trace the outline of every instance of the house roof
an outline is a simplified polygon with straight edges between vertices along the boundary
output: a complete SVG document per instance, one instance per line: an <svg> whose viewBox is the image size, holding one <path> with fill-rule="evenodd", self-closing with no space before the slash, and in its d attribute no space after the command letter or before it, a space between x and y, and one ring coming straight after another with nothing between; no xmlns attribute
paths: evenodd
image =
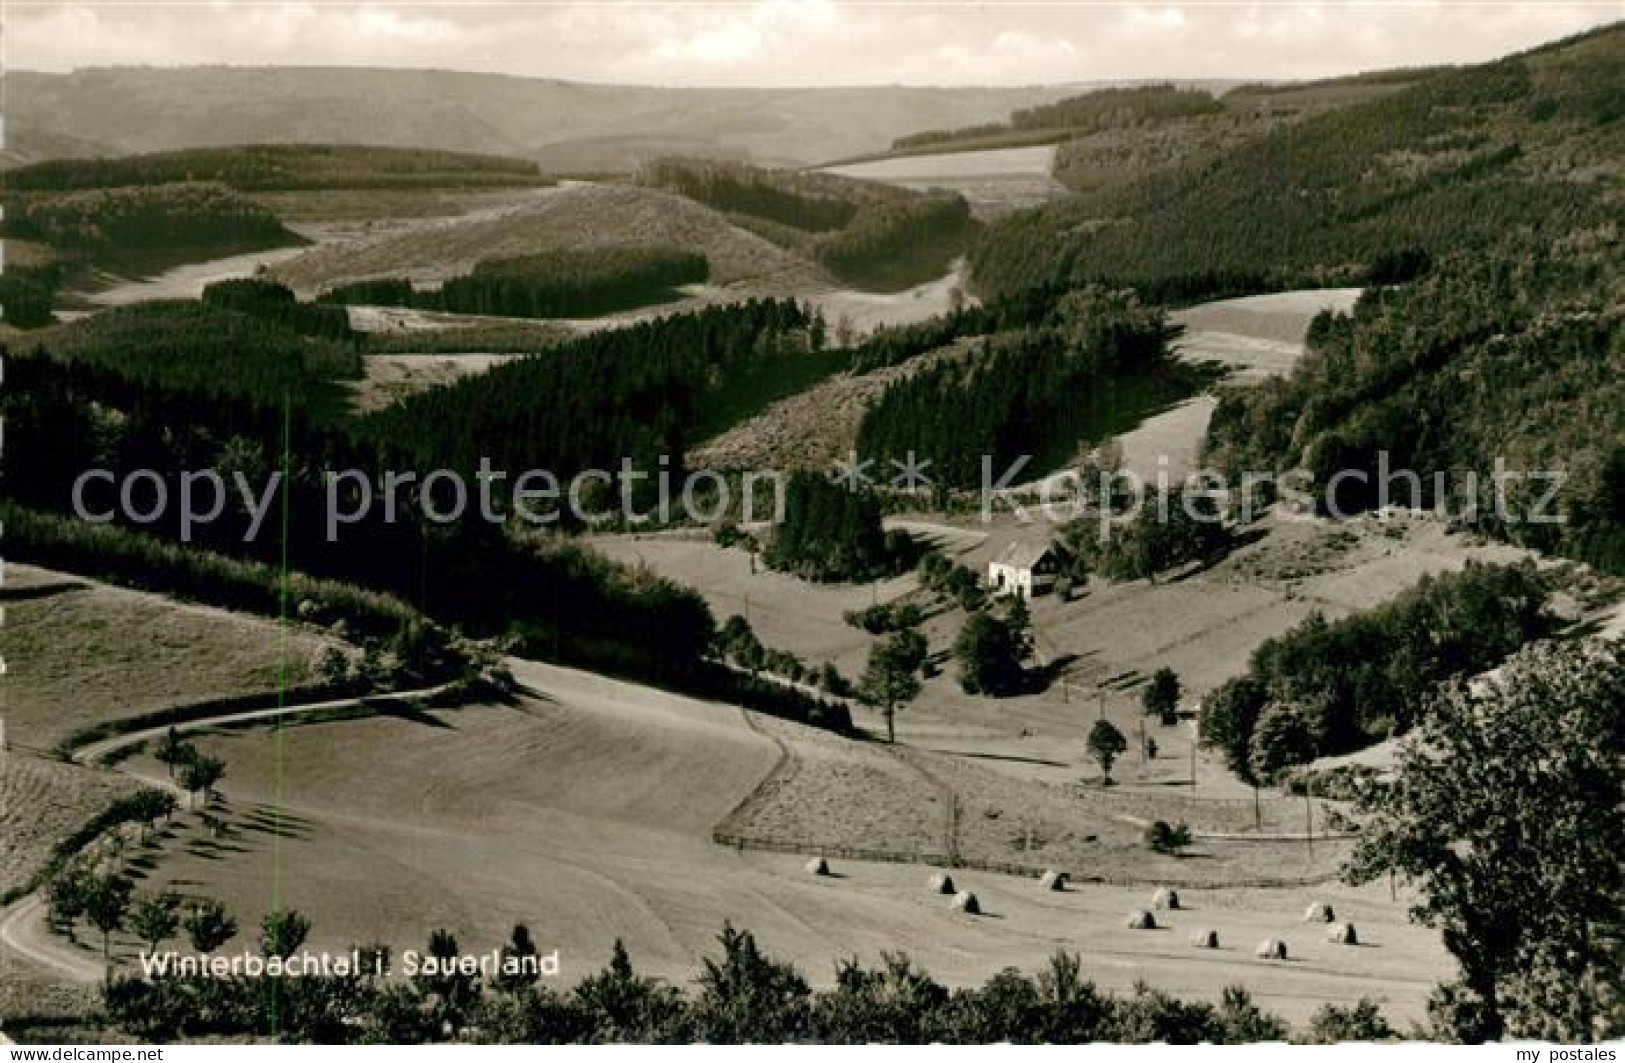
<svg viewBox="0 0 1625 1063"><path fill-rule="evenodd" d="M1030 569L1046 556L1057 552L1057 546L1054 542L1034 543L1017 541L1010 543L997 557L993 563L1019 569Z"/></svg>

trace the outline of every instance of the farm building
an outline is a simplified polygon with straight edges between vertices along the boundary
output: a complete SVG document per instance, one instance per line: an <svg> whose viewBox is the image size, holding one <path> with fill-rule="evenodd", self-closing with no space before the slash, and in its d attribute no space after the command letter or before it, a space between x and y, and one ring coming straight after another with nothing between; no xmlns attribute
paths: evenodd
<svg viewBox="0 0 1625 1063"><path fill-rule="evenodd" d="M996 594L1015 594L1029 598L1052 590L1066 560L1065 548L1057 543L1034 544L1014 542L988 564L987 581L989 589Z"/></svg>

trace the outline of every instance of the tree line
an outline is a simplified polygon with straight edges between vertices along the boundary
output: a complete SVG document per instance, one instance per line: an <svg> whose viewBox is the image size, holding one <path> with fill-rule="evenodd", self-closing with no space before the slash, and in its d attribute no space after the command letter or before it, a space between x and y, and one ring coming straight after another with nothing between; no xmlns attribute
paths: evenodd
<svg viewBox="0 0 1625 1063"><path fill-rule="evenodd" d="M353 340L357 337L350 327L348 314L344 309L300 302L292 291L283 284L263 277L229 279L210 283L202 290L199 301L205 305L238 312L282 326L299 335L334 340Z"/></svg>
<svg viewBox="0 0 1625 1063"><path fill-rule="evenodd" d="M1443 683L1466 680L1497 665L1527 643L1552 633L1555 625L1547 610L1548 588L1532 564L1501 566L1470 562L1462 572L1426 577L1388 604L1332 622L1317 613L1286 634L1265 641L1253 653L1246 673L1223 684L1205 700L1200 721L1201 741L1223 751L1227 764L1243 779L1271 783L1286 770L1323 756L1342 754L1411 730L1422 721L1435 690Z"/></svg>
<svg viewBox="0 0 1625 1063"><path fill-rule="evenodd" d="M1209 92L1201 89L1181 89L1170 83L1150 85L1107 88L1012 112L1009 124L1015 129L1064 128L1081 133L1198 115L1222 113L1225 106Z"/></svg>
<svg viewBox="0 0 1625 1063"><path fill-rule="evenodd" d="M240 191L510 186L546 183L534 161L491 155L424 149L360 145L264 144L184 149L107 158L51 159L7 171L7 185L10 190L59 192L103 188L201 182L215 182Z"/></svg>
<svg viewBox="0 0 1625 1063"><path fill-rule="evenodd" d="M893 139L892 151L898 151L993 138L1019 133L1047 132L1070 137L1146 123L1158 123L1185 117L1222 113L1227 109L1207 90L1181 89L1169 83L1152 85L1106 88L1011 112L1008 121L985 123L950 129L933 129Z"/></svg>
<svg viewBox="0 0 1625 1063"><path fill-rule="evenodd" d="M647 245L619 245L581 249L561 249L544 253L480 261L471 272L448 279L439 288L420 288L404 278L373 279L339 286L320 294L318 302L341 305L386 305L469 314L534 318L588 316L673 300L677 285L705 282L710 272L705 256L678 248Z"/></svg>
<svg viewBox="0 0 1625 1063"><path fill-rule="evenodd" d="M851 222L860 208L851 194L851 185L823 175L769 170L741 163L698 159L656 159L645 164L638 173L639 183L673 192L728 214L744 214L814 234L839 230Z"/></svg>
<svg viewBox="0 0 1625 1063"><path fill-rule="evenodd" d="M1143 306L1132 293L1091 288L1067 294L1055 304L1044 326L985 337L967 357L946 357L889 385L863 418L858 437L858 453L882 461L929 460L928 478L939 488L973 489L983 481L985 459L992 459L996 480L1005 468L1025 456L1036 460L1029 475L1074 455L1079 440L1106 435L1117 418L1148 405L1146 391L1179 391L1179 380L1164 358L1172 332L1161 310Z"/></svg>
<svg viewBox="0 0 1625 1063"><path fill-rule="evenodd" d="M725 925L691 986L680 987L636 971L629 953L617 939L606 967L563 991L534 971L538 948L529 928L519 923L499 951L505 966L489 975L459 971L460 943L447 930L432 931L422 955L439 963L409 977L385 978L373 973L393 961L387 946L363 946L361 972L281 978L171 976L158 979L118 978L105 991L106 1013L117 1028L138 1037L166 1040L247 1035L292 1042L407 1044L445 1043L528 1044L604 1043L823 1044L906 1043L1248 1043L1295 1038L1328 1043L1343 1039L1382 1040L1395 1035L1374 1002L1323 1006L1300 1032L1257 1006L1242 987L1228 987L1218 1003L1181 1000L1142 983L1123 996L1104 991L1086 978L1077 955L1057 951L1035 976L1006 968L979 985L950 990L902 953L887 953L872 967L851 959L838 965L833 987L815 991L797 968L766 953L751 932ZM294 956L307 939L311 922L297 911L271 912L259 930L260 951L269 956ZM212 904L188 912L186 934L208 942L222 917ZM179 930L162 916L141 923L169 938Z"/></svg>
<svg viewBox="0 0 1625 1063"><path fill-rule="evenodd" d="M764 557L768 565L814 581L864 582L892 575L913 565L918 552L907 533L882 531L880 502L872 490L835 483L819 472L794 472L786 486L784 517L774 529Z"/></svg>
<svg viewBox="0 0 1625 1063"><path fill-rule="evenodd" d="M279 405L287 399L331 418L347 403L340 382L360 378L363 362L353 338L329 336L339 323L324 317L318 326L319 309L278 304L275 309L258 297L244 298L236 286L214 290L208 301L168 300L117 307L30 336L14 361L20 372L39 374L41 387L50 378L65 382L72 374L55 374L43 367L24 368L25 364L46 359L72 363L84 377L116 375L131 388L177 391L195 397L240 397L264 405ZM310 336L295 331L296 319Z"/></svg>
<svg viewBox="0 0 1625 1063"><path fill-rule="evenodd" d="M624 457L645 473L659 470L661 456L667 457L674 472L712 408L732 405L733 389L749 382L755 372L808 352L823 332L818 317L791 300L754 300L595 333L407 399L367 419L363 433L401 451L419 468L451 468L472 474L483 456L498 470L547 469L563 480L584 469L618 470ZM640 505L647 497L647 482L638 496Z"/></svg>
<svg viewBox="0 0 1625 1063"><path fill-rule="evenodd" d="M258 250L301 243L301 239L282 224L275 214L222 185L209 183L181 183L54 193L28 193L9 198L2 230L6 235L36 240L75 255L101 260L205 250L214 255Z"/></svg>

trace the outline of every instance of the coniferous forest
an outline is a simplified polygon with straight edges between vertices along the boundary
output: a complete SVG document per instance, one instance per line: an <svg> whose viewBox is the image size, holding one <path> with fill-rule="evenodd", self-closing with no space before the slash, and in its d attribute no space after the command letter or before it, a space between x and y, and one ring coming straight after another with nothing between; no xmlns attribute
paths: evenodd
<svg viewBox="0 0 1625 1063"><path fill-rule="evenodd" d="M70 254L98 260L110 258L131 259L207 249L216 256L299 243L299 239L273 213L224 186L207 183L179 183L66 192L16 195L8 199L3 233L45 243Z"/></svg>
<svg viewBox="0 0 1625 1063"><path fill-rule="evenodd" d="M858 452L884 462L928 459L931 482L948 488L973 489L983 482L985 457L992 459L994 481L1014 462L1029 458L1028 478L1076 454L1080 441L1099 440L1123 422L1184 393L1189 385L1165 359L1168 342L1174 335L1160 309L1143 306L1132 292L1090 288L1061 297L1041 325L974 339L967 357L945 357L889 386L862 421Z"/></svg>
<svg viewBox="0 0 1625 1063"><path fill-rule="evenodd" d="M331 304L399 306L467 314L537 318L590 316L675 299L678 285L703 283L710 274L705 256L677 249L638 245L617 245L599 248L559 250L520 257L481 261L470 273L451 278L437 288L417 288L409 280L390 278L354 282L325 292L318 301Z"/></svg>
<svg viewBox="0 0 1625 1063"><path fill-rule="evenodd" d="M1438 257L1454 250L1486 252L1506 235L1507 221L1549 239L1608 220L1606 173L1625 150L1625 67L1616 27L1577 41L1476 67L1432 74L1395 93L1279 127L1215 156L1201 156L1151 173L1142 179L1011 216L992 225L971 250L974 282L985 293L1041 284L1102 281L1175 291L1181 299L1212 298L1252 290L1359 283L1383 255L1413 247Z"/></svg>
<svg viewBox="0 0 1625 1063"><path fill-rule="evenodd" d="M6 183L10 191L48 192L212 181L240 191L278 191L308 189L372 189L424 187L442 188L545 184L534 161L492 155L367 145L265 144L185 149L97 159L53 159L9 170Z"/></svg>
<svg viewBox="0 0 1625 1063"><path fill-rule="evenodd" d="M1362 471L1368 480L1341 490L1337 502L1345 513L1376 506L1382 470L1413 470L1422 477L1419 491L1400 482L1390 488L1390 502L1444 508L1465 524L1535 547L1590 562L1610 572L1625 572L1625 349L1625 322L1599 300L1618 281L1620 261L1608 228L1575 233L1554 249L1535 239L1508 242L1509 258L1488 259L1466 254L1448 259L1411 285L1369 291L1350 316L1324 314L1310 329L1309 352L1289 378L1224 394L1209 431L1209 456L1224 470L1306 468L1323 487L1336 470ZM1497 502L1496 460L1514 473ZM1439 496L1435 476L1448 473L1448 491Z"/></svg>
<svg viewBox="0 0 1625 1063"><path fill-rule="evenodd" d="M872 491L860 489L861 485L838 484L818 473L801 472L792 476L787 486L784 517L774 530L765 558L769 565L815 581L864 581L891 575L912 565L917 554L907 534L883 532L879 500Z"/></svg>
<svg viewBox="0 0 1625 1063"><path fill-rule="evenodd" d="M762 302L597 335L564 361L541 356L510 365L508 383L492 392L443 389L376 421L354 422L320 401L336 366L311 352L328 349L274 321L199 303L150 304L113 311L44 334L26 357L7 357L8 385L0 399L9 439L3 475L14 559L72 565L76 571L246 609L276 603L272 566L287 564L296 575L395 596L429 618L476 635L509 634L521 652L669 684L839 729L844 714L802 694L735 676L710 662L714 624L702 598L673 583L617 565L555 536L516 534L473 509L451 522L429 518L416 489L388 511L381 503L334 533L324 473L351 469L378 485L388 469L474 469L485 453L500 467L557 469L562 478L589 461L616 470L621 454L645 455L680 437L720 367L774 354L760 338L772 334L805 351L811 318L793 303ZM213 519L186 525L176 504L147 519L120 510L101 528L51 517L74 513L73 485L87 469L107 470L116 485L137 471L178 499L188 474L210 468L229 478L239 473L257 494L279 473L286 498L285 524L234 502ZM372 614L316 582L313 610ZM117 488L96 486L85 499L95 512L111 509ZM467 432L445 432L448 405L468 402L456 420ZM435 643L414 637L401 644L422 656L438 653ZM219 372L230 347L240 372ZM406 662L423 674L434 673L427 659Z"/></svg>
<svg viewBox="0 0 1625 1063"><path fill-rule="evenodd" d="M730 389L750 379L753 372L811 353L823 332L820 320L792 300L754 300L746 303L672 316L619 329L595 333L442 388L414 396L371 417L363 430L412 457L419 467L473 471L482 457L507 470L547 469L564 479L585 468L616 470L624 457L641 469L654 470L665 455L674 471L712 408L731 404Z"/></svg>

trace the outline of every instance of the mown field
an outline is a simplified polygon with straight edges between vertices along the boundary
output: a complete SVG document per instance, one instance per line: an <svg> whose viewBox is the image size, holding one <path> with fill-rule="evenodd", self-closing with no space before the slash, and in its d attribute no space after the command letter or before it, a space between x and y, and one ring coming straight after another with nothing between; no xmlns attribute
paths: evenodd
<svg viewBox="0 0 1625 1063"><path fill-rule="evenodd" d="M836 960L904 947L950 985L979 981L1006 964L1031 969L1057 946L1082 952L1086 975L1116 989L1142 977L1171 992L1215 998L1224 985L1243 981L1267 1007L1300 1021L1323 1001L1373 996L1399 1021L1419 1016L1427 990L1443 969L1443 954L1432 934L1412 928L1384 893L1336 887L1183 892L1189 910L1164 916L1168 929L1135 932L1121 927L1127 911L1148 905L1152 886L1080 886L1062 894L1041 891L1032 879L956 871L961 886L978 891L988 915L967 918L926 888L927 866L835 860L833 877L809 877L799 855L743 852L710 843L708 832L780 762L780 745L734 710L557 668L515 663L529 694L512 707L471 707L415 719L383 718L211 736L203 745L227 759L226 834L216 846L188 838L167 847L148 880L221 896L246 925L258 920L272 890L313 919L315 948L379 939L398 948L419 945L433 926L449 927L469 951L497 945L513 921L527 921L542 948L559 947L566 981L602 965L614 937L624 938L638 968L686 984L724 918L755 930L765 948L794 961L819 985L832 982ZM876 766L868 751L772 731L792 752L857 779ZM1373 947L1334 946L1298 918L1307 902L1328 897L1362 928ZM822 805L816 816L863 818L867 801L921 796L878 789L851 793L846 809ZM1251 949L1265 935L1283 936L1297 959L1280 964L1254 960ZM1198 954L1185 941L1194 927L1218 929L1223 948ZM138 759L134 771L162 770Z"/></svg>
<svg viewBox="0 0 1625 1063"><path fill-rule="evenodd" d="M12 742L46 750L87 726L134 717L171 706L264 693L311 684L320 653L334 642L303 631L282 629L272 622L97 583L14 563L7 565L6 644L8 702L7 733Z"/></svg>
<svg viewBox="0 0 1625 1063"><path fill-rule="evenodd" d="M47 862L53 848L117 798L135 792L140 785L120 775L55 761L16 748L0 752L0 840L0 894L29 883Z"/></svg>

